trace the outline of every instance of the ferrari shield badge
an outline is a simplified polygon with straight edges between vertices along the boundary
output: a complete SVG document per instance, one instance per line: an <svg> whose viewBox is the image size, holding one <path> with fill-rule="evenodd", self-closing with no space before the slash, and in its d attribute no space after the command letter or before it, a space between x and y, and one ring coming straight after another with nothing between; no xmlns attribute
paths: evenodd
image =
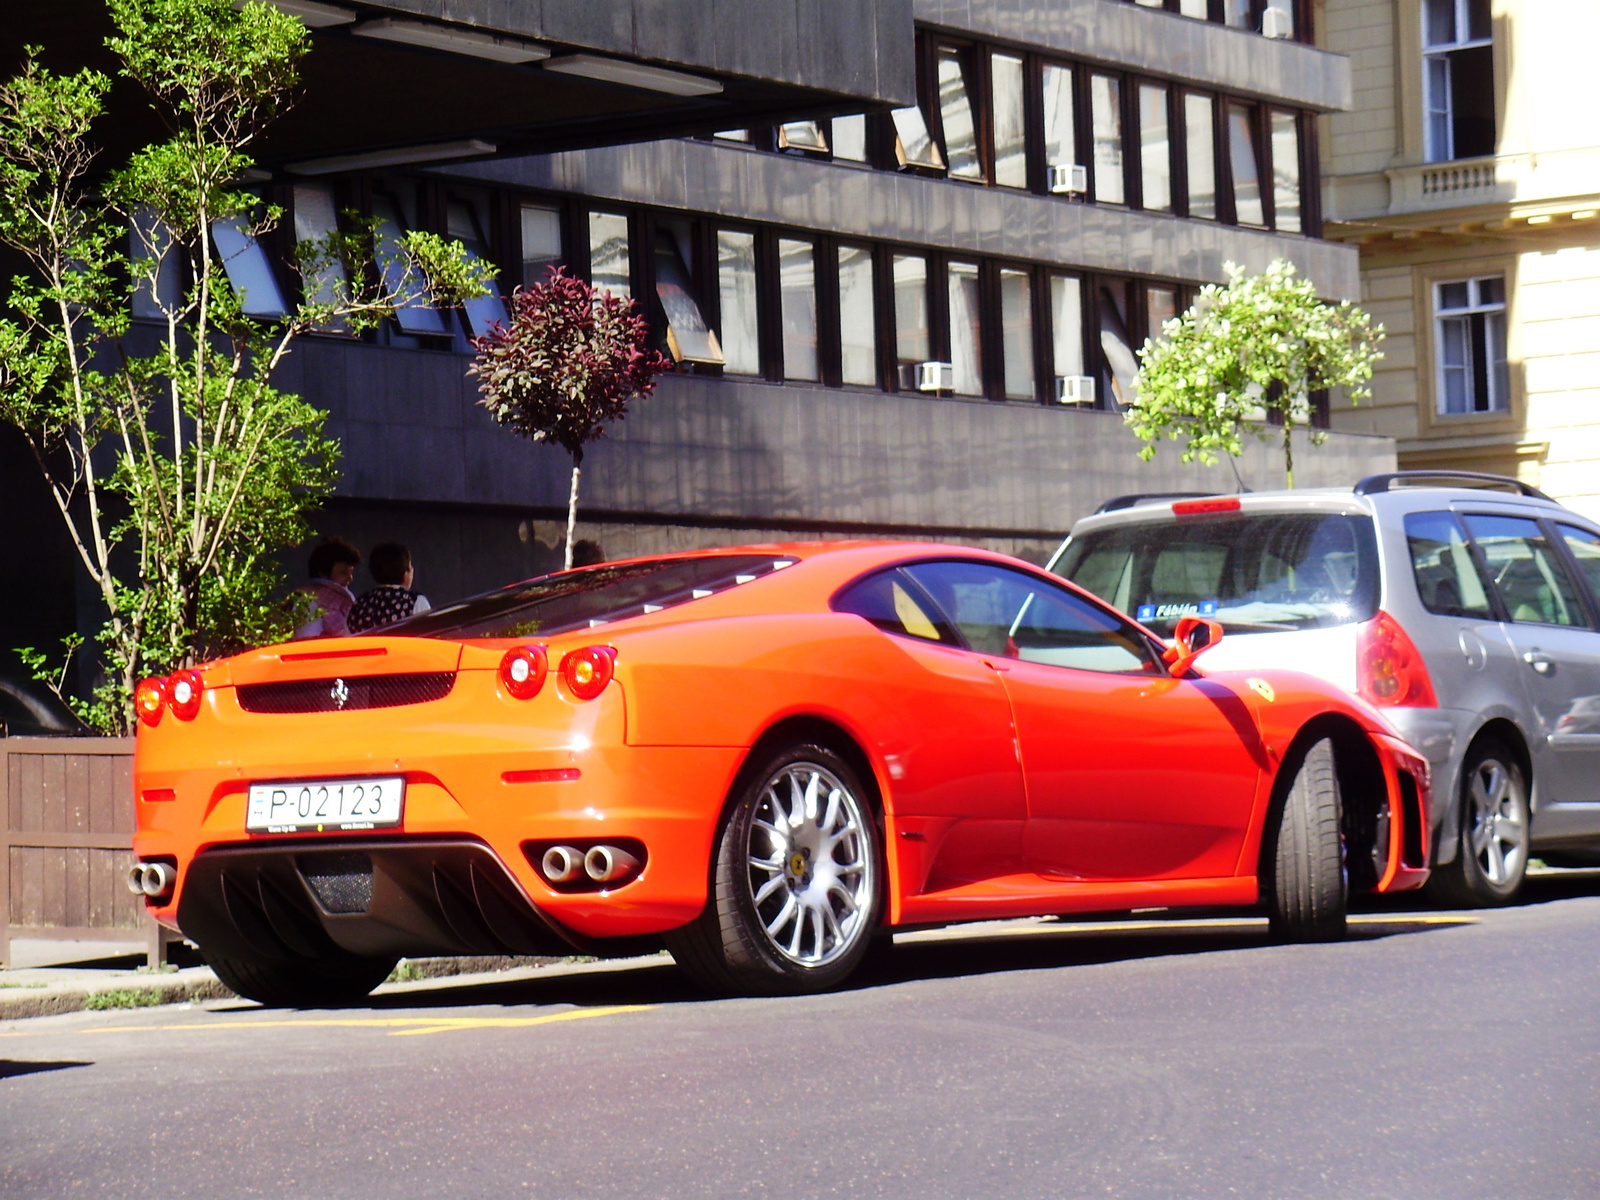
<svg viewBox="0 0 1600 1200"><path fill-rule="evenodd" d="M1258 677L1252 677L1247 680L1248 686L1265 701L1271 704L1275 699L1275 691L1267 681Z"/></svg>

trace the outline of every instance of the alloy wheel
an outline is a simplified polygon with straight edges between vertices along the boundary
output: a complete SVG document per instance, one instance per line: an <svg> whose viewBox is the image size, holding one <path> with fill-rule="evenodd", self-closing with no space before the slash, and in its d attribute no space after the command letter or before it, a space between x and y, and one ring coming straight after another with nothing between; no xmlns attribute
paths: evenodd
<svg viewBox="0 0 1600 1200"><path fill-rule="evenodd" d="M1513 772L1497 758L1489 757L1475 766L1468 789L1470 827L1469 844L1480 869L1491 884L1501 887L1520 878L1527 856L1527 811L1520 784Z"/></svg>
<svg viewBox="0 0 1600 1200"><path fill-rule="evenodd" d="M872 818L862 803L836 775L816 763L796 762L785 765L765 783L751 818L747 859L750 893L759 923L772 948L786 960L805 967L825 966L847 954L869 927L876 900L876 870L866 830Z"/></svg>

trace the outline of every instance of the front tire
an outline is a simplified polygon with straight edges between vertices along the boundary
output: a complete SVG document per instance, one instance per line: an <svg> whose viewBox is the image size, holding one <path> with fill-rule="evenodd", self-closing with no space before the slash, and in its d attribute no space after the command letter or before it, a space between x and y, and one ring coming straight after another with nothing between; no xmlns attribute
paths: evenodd
<svg viewBox="0 0 1600 1200"><path fill-rule="evenodd" d="M1345 937L1348 881L1345 873L1341 803L1332 739L1324 738L1310 745L1301 756L1284 799L1280 820L1265 860L1270 871L1267 901L1270 931L1276 939L1293 942L1329 942Z"/></svg>
<svg viewBox="0 0 1600 1200"><path fill-rule="evenodd" d="M802 743L779 750L742 775L719 835L707 906L698 920L665 936L676 962L700 985L718 993L785 994L816 992L839 985L859 967L872 941L883 892L882 843L877 816L855 771L836 752L815 743Z"/></svg>
<svg viewBox="0 0 1600 1200"><path fill-rule="evenodd" d="M1460 826L1458 851L1455 861L1437 869L1430 880L1430 891L1442 902L1457 907L1484 907L1510 903L1522 887L1528 862L1530 814L1527 783L1516 757L1502 741L1487 740L1472 747L1463 763L1460 796Z"/></svg>
<svg viewBox="0 0 1600 1200"><path fill-rule="evenodd" d="M269 1007L298 1008L341 1007L358 1003L389 976L398 960L390 958L372 959L348 955L335 959L267 960L244 956L208 955L206 960L220 980L236 994Z"/></svg>

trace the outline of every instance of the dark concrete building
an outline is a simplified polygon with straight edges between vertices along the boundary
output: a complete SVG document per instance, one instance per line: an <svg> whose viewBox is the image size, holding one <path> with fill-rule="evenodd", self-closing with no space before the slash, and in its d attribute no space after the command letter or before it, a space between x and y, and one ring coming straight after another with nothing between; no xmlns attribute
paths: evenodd
<svg viewBox="0 0 1600 1200"><path fill-rule="evenodd" d="M1316 115L1350 107L1349 62L1312 45L1310 0L589 0L393 0L383 3L274 0L315 28L305 100L264 149L263 191L291 213L275 245L250 245L230 262L267 310L309 286L286 268L286 248L356 208L390 227L446 232L495 265L505 292L556 264L637 300L678 369L586 458L579 531L612 557L691 545L825 535L935 537L1042 555L1075 518L1115 493L1236 486L1232 468L1184 467L1168 453L1145 465L1122 418L1140 345L1232 260L1254 270L1287 257L1334 299L1357 296L1356 252L1321 240ZM570 463L493 425L465 374L469 337L504 311L491 299L458 313L410 308L365 341L333 334L301 340L279 381L326 409L344 448L344 482L320 525L361 544L395 537L412 545L421 589L438 601L552 567L560 551ZM1332 434L1301 466L1304 483L1341 483L1395 463L1392 440ZM1281 457L1254 446L1237 470L1254 487L1281 486Z"/></svg>

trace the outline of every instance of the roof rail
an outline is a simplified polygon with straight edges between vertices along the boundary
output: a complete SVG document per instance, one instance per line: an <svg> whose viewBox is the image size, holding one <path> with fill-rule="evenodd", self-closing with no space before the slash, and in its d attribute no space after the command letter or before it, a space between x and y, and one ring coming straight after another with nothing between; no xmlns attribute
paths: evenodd
<svg viewBox="0 0 1600 1200"><path fill-rule="evenodd" d="M1121 495L1106 501L1094 510L1094 515L1122 510L1149 501L1203 498L1226 494L1217 492L1173 491L1171 492L1141 493Z"/></svg>
<svg viewBox="0 0 1600 1200"><path fill-rule="evenodd" d="M1367 476L1359 481L1352 490L1359 496L1391 491L1396 484L1418 486L1453 486L1514 491L1523 496L1546 500L1552 500L1546 494L1531 485L1507 476L1465 470L1443 469L1413 469Z"/></svg>

